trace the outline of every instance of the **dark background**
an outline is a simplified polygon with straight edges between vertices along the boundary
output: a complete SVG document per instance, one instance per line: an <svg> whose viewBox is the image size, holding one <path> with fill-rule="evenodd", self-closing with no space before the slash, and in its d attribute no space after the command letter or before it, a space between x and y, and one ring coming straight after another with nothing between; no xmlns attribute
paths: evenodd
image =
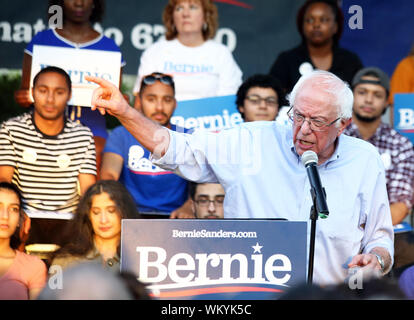
<svg viewBox="0 0 414 320"><path fill-rule="evenodd" d="M233 54L244 74L243 78L256 73L267 73L279 52L289 49L299 43L300 38L296 28L296 12L304 0L215 0L219 13L220 28L232 29L236 35L237 43ZM363 0L359 1L341 0L345 21L344 32L340 43L344 47L358 53L365 65L374 65L382 67L390 76L398 61L407 54L414 39L414 0ZM132 46L131 35L133 28L139 24L148 24L153 32L153 25L162 25L161 14L167 0L106 0L106 12L102 24L103 30L116 27L122 32L123 38L121 49L127 62L124 74L136 75L140 56L143 51ZM47 25L47 0L26 1L20 0L11 1L0 0L1 7L0 14L0 68L20 69L24 48L32 35L25 39L18 34L21 28L17 23L25 23L33 34L32 26L40 19ZM351 5L359 5L363 13L363 29L351 30L347 24L352 15L348 11ZM6 23L11 27L12 39L15 32L14 41L7 41ZM147 44L158 39L159 35L151 35Z"/></svg>

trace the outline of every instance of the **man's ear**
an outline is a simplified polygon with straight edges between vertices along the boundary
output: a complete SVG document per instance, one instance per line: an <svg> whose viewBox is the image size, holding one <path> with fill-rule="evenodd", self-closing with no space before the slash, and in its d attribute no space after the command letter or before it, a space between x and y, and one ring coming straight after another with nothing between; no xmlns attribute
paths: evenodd
<svg viewBox="0 0 414 320"><path fill-rule="evenodd" d="M387 111L387 109L391 106L389 105L391 104L387 103L383 110L382 115L384 115Z"/></svg>
<svg viewBox="0 0 414 320"><path fill-rule="evenodd" d="M352 121L352 118L348 118L350 119L340 119L341 123L338 133L337 137L338 136L343 133L344 130L349 126Z"/></svg>
<svg viewBox="0 0 414 320"><path fill-rule="evenodd" d="M338 24L336 21L335 26L335 30L334 34L336 34L338 31Z"/></svg>
<svg viewBox="0 0 414 320"><path fill-rule="evenodd" d="M176 98L174 96L174 104L173 113L174 113L178 103L177 102Z"/></svg>
<svg viewBox="0 0 414 320"><path fill-rule="evenodd" d="M196 219L197 218L198 218L196 213L196 209L194 200L190 199L191 204L191 208Z"/></svg>
<svg viewBox="0 0 414 320"><path fill-rule="evenodd" d="M135 109L139 111L142 111L142 108L141 101L139 93L135 96L134 107Z"/></svg>

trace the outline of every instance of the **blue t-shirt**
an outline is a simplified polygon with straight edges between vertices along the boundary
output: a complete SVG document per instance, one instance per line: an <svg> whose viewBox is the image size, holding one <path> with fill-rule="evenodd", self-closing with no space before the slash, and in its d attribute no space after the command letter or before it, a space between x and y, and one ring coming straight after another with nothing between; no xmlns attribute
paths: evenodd
<svg viewBox="0 0 414 320"><path fill-rule="evenodd" d="M32 56L33 52L33 46L36 45L53 46L57 47L72 48L121 52L120 49L112 39L107 37L102 34L95 39L88 42L79 44L72 42L61 36L53 29L48 29L37 33L26 47L24 52ZM105 117L100 114L99 112L93 111L89 108L79 108L79 110L73 110L73 106L67 106L67 117L74 121L78 120L84 125L89 127L95 136L102 137L106 139L108 135L106 129L106 122ZM121 64L122 68L126 63L121 53Z"/></svg>
<svg viewBox="0 0 414 320"><path fill-rule="evenodd" d="M188 198L188 181L173 173L160 168L152 164L149 158L150 152L141 145L123 126L119 126L110 133L105 145L104 152L110 152L120 155L124 159L123 166L119 180L129 191L135 200L138 209L140 213L162 214L168 215L173 211L183 205ZM172 125L170 130L184 132L188 132L188 130Z"/></svg>
<svg viewBox="0 0 414 320"><path fill-rule="evenodd" d="M49 29L39 32L32 38L31 42L27 45L24 52L32 56L33 52L33 46L36 45L54 46L58 47L73 48L95 50L111 51L116 52L121 52L120 49L114 41L114 40L103 35L102 34L95 39L88 42L79 44L71 41L61 36L53 29ZM126 63L124 59L121 54L121 66L123 67Z"/></svg>

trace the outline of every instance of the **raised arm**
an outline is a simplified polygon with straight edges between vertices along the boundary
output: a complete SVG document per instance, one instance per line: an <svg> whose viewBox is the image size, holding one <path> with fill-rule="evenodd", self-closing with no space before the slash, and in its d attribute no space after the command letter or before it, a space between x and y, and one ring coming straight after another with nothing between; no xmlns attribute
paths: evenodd
<svg viewBox="0 0 414 320"><path fill-rule="evenodd" d="M30 91L31 66L32 62L32 56L26 53L24 55L22 67L22 76L21 85L19 89L14 93L15 101L20 105L24 107L28 107L33 103Z"/></svg>
<svg viewBox="0 0 414 320"><path fill-rule="evenodd" d="M111 115L115 116L130 133L148 150L156 156L160 157L164 155L169 145L169 137L168 130L158 124L147 118L141 113L129 105L118 88L110 82L100 78L88 76L84 78L99 85L100 87L94 90L92 98L92 110L98 109L103 115L107 112Z"/></svg>
<svg viewBox="0 0 414 320"><path fill-rule="evenodd" d="M102 165L101 168L99 180L119 180L120 175L122 171L123 164L123 160L122 156L119 155L112 152L105 152L103 155Z"/></svg>
<svg viewBox="0 0 414 320"><path fill-rule="evenodd" d="M12 182L12 180L15 168L13 166L1 165L0 166L0 182Z"/></svg>

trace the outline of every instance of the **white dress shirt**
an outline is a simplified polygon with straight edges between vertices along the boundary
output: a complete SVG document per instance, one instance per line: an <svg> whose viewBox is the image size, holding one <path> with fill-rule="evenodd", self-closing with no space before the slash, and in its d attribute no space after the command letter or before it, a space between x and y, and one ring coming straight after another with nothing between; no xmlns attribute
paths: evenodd
<svg viewBox="0 0 414 320"><path fill-rule="evenodd" d="M154 163L166 169L173 170L184 178L198 182L220 182L226 191L224 206L225 218L285 218L291 221L309 221L312 202L308 177L293 144L292 127L269 122L251 122L217 133L200 132L190 135L170 131L170 145L165 155L159 159L152 158ZM318 167L322 184L326 191L329 214L328 218L317 221L313 282L322 285L338 283L344 280L348 274L347 265L354 256L360 253L368 253L375 247L385 247L393 258L393 231L385 179L385 171L378 152L370 143L348 136L340 135L335 150L330 159ZM308 235L310 232L310 223L308 223Z"/></svg>

